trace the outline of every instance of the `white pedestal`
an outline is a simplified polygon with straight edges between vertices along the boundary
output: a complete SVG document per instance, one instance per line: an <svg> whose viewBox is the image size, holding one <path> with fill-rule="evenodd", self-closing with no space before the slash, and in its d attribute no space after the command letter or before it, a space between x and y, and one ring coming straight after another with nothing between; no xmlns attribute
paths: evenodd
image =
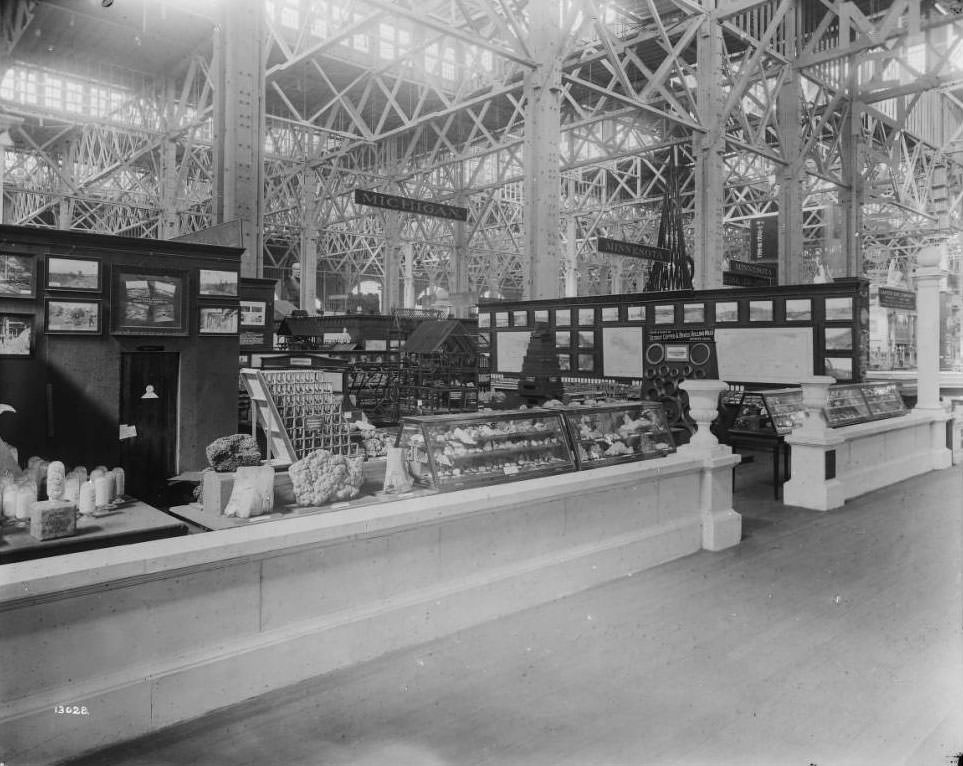
<svg viewBox="0 0 963 766"><path fill-rule="evenodd" d="M791 445L791 478L783 486L783 500L784 504L825 511L842 506L845 500L845 487L837 477L826 479L827 453L846 442L843 438L830 433L819 435L800 435L793 433L786 437L786 442Z"/></svg>

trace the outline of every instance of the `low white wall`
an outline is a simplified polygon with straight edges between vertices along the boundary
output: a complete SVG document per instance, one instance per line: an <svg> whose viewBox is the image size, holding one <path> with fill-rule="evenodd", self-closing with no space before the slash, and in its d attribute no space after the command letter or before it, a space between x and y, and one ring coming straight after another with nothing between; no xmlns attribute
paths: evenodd
<svg viewBox="0 0 963 766"><path fill-rule="evenodd" d="M949 415L943 411L912 411L903 416L826 430L821 434L804 434L798 431L785 438L791 446L791 478L783 487L785 504L820 510L828 510L842 505L846 500L932 470L948 467L952 461L952 451L946 447L946 425ZM826 454L835 452L835 477L826 477Z"/></svg>
<svg viewBox="0 0 963 766"><path fill-rule="evenodd" d="M732 513L730 472L738 457L681 454L656 460L279 521L255 522L242 528L0 566L0 760L13 764L45 763L152 731L285 685L433 638L694 552L704 545L716 549L738 542L739 515ZM58 714L56 705L84 706L88 715Z"/></svg>

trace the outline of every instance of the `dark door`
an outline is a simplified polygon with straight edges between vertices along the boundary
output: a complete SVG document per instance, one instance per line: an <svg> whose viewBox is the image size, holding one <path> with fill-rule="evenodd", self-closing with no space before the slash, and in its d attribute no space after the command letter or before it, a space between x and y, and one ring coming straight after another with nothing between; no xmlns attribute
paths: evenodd
<svg viewBox="0 0 963 766"><path fill-rule="evenodd" d="M126 493L155 506L165 505L167 479L175 474L176 464L178 380L179 374L179 354L172 352L133 352L121 354L121 400L120 405L121 427L132 427L136 435L121 440L121 463L126 473Z"/></svg>

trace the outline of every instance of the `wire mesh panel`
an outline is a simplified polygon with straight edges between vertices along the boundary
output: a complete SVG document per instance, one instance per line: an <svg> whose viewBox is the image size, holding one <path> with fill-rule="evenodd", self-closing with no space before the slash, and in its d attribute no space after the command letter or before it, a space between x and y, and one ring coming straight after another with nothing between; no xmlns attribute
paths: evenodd
<svg viewBox="0 0 963 766"><path fill-rule="evenodd" d="M334 395L332 385L324 380L324 372L319 370L278 370L274 371L262 371L261 375L276 406L284 428L299 459L317 449L324 449L334 453L348 454L352 452L348 427L343 415L341 399Z"/></svg>

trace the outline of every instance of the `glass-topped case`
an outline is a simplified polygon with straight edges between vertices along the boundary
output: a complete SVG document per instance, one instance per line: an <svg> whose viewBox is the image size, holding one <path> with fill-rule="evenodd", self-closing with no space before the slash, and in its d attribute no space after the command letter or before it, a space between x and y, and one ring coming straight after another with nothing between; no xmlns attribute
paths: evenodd
<svg viewBox="0 0 963 766"><path fill-rule="evenodd" d="M731 405L732 399L721 401L734 409L734 414L727 430L733 433L769 434L781 435L790 433L794 428L802 425L805 415L801 390L797 388L739 392L740 396L737 403Z"/></svg>
<svg viewBox="0 0 963 766"><path fill-rule="evenodd" d="M875 417L880 418L902 415L906 413L906 407L901 395L898 384L891 382L882 382L878 383L864 383L859 385L871 414Z"/></svg>
<svg viewBox="0 0 963 766"><path fill-rule="evenodd" d="M840 385L834 385L829 388L828 400L824 412L829 427L838 427L872 420L892 417L905 414L906 409L896 384L888 382Z"/></svg>
<svg viewBox="0 0 963 766"><path fill-rule="evenodd" d="M441 489L455 489L572 471L575 466L566 435L564 422L560 411L533 410L402 417L397 445L405 448L409 470L419 483Z"/></svg>
<svg viewBox="0 0 963 766"><path fill-rule="evenodd" d="M675 445L662 406L655 402L627 402L600 406L567 408L563 411L579 469L630 461L660 457L675 452Z"/></svg>

